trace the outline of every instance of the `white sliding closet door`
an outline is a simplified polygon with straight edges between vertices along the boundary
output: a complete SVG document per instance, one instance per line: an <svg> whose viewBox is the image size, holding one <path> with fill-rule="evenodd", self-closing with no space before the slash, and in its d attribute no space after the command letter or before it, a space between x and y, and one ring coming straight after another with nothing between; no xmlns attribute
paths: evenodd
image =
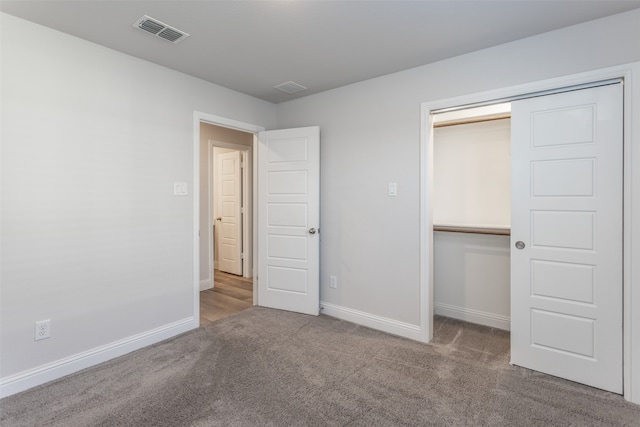
<svg viewBox="0 0 640 427"><path fill-rule="evenodd" d="M511 363L617 393L622 393L622 275L623 127L623 89L621 84L610 85L515 101L512 105L512 175L511 310L512 322Z"/></svg>

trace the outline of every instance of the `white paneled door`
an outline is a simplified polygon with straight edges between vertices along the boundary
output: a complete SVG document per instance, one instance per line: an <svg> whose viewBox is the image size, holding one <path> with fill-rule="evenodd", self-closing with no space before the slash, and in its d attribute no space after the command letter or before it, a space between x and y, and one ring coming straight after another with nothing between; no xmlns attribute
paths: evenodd
<svg viewBox="0 0 640 427"><path fill-rule="evenodd" d="M604 86L516 101L512 105L512 213L511 256L511 359L514 364L617 393L622 393L622 247L623 156L622 121L623 113L622 84Z"/></svg>
<svg viewBox="0 0 640 427"><path fill-rule="evenodd" d="M314 315L319 314L319 127L302 128L260 132L258 136L258 231L258 305Z"/></svg>
<svg viewBox="0 0 640 427"><path fill-rule="evenodd" d="M222 271L242 276L242 220L241 215L242 205L241 153L237 151L217 154L218 202L216 227L218 227L218 264L217 268Z"/></svg>

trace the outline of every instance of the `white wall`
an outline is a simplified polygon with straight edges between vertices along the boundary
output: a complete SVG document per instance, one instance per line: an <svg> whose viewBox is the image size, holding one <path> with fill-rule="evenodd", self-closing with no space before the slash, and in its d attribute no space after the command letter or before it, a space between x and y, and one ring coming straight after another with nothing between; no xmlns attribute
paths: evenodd
<svg viewBox="0 0 640 427"><path fill-rule="evenodd" d="M476 226L486 227L509 228L511 211L510 194L510 118L481 122L434 128L434 186L433 223L439 225Z"/></svg>
<svg viewBox="0 0 640 427"><path fill-rule="evenodd" d="M419 302L419 217L420 109L421 103L640 60L640 10L631 12L560 30L340 88L278 105L278 126L282 128L315 125L321 126L321 222L322 236L321 297L324 301L368 313L416 325L420 323ZM387 198L387 182L398 182L398 198ZM328 275L338 275L340 286L336 289L329 289Z"/></svg>
<svg viewBox="0 0 640 427"><path fill-rule="evenodd" d="M194 279L193 119L195 110L271 128L276 124L274 105L7 15L1 14L2 159L1 170L2 199L1 322L0 384L5 395L133 348L196 326L194 299ZM34 321L51 319L51 339L34 342ZM188 182L189 196L173 197L173 182Z"/></svg>
<svg viewBox="0 0 640 427"><path fill-rule="evenodd" d="M442 315L475 323L507 330L510 330L510 237L506 236L445 232L435 232L433 241L434 249L434 288L435 314Z"/></svg>
<svg viewBox="0 0 640 427"><path fill-rule="evenodd" d="M321 299L329 304L345 308L332 313L356 312L350 319L365 323L373 317L381 323L402 322L397 329L399 334L410 325L420 325L420 229L419 216L421 103L511 86L622 64L640 61L640 9L575 26L344 87L278 105L278 127L321 126ZM398 182L398 198L387 197L387 182ZM637 329L633 336L640 352L640 315L633 322ZM329 275L339 276L339 288L331 289L328 283ZM640 368L633 377L638 390L636 400L640 403Z"/></svg>

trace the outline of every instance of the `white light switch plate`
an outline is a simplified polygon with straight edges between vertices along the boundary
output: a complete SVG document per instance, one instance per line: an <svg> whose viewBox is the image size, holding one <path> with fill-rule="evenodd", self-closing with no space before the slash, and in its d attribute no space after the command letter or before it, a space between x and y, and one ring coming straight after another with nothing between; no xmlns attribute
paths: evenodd
<svg viewBox="0 0 640 427"><path fill-rule="evenodd" d="M393 197L397 196L397 183L393 182L388 184L388 196Z"/></svg>
<svg viewBox="0 0 640 427"><path fill-rule="evenodd" d="M187 186L187 182L174 182L174 195L179 196L183 196L188 194Z"/></svg>

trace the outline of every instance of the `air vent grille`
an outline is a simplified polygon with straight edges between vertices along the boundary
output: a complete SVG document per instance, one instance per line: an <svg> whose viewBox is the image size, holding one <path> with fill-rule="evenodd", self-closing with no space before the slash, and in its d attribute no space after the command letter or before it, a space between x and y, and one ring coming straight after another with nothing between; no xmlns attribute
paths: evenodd
<svg viewBox="0 0 640 427"><path fill-rule="evenodd" d="M176 44L185 39L189 34L161 22L146 15L145 15L133 24L133 27L141 30L173 43Z"/></svg>
<svg viewBox="0 0 640 427"><path fill-rule="evenodd" d="M309 89L307 87L303 86L292 81L289 81L275 86L275 89L277 89L288 94L292 94Z"/></svg>
<svg viewBox="0 0 640 427"><path fill-rule="evenodd" d="M172 42L174 42L184 36L184 34L178 31L176 31L170 28L166 28L159 33L158 36Z"/></svg>
<svg viewBox="0 0 640 427"><path fill-rule="evenodd" d="M139 24L139 28L153 34L157 34L166 27L156 22L149 19L145 19Z"/></svg>

